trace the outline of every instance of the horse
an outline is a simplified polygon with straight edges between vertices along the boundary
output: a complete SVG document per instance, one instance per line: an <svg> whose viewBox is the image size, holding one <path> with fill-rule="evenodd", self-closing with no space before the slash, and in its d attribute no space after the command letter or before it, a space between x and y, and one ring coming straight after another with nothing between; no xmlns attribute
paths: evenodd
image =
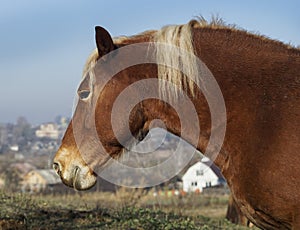
<svg viewBox="0 0 300 230"><path fill-rule="evenodd" d="M147 133L155 126L165 129L195 146L197 150L210 156L221 170L227 181L236 205L253 224L263 229L300 229L300 154L300 50L276 40L223 23L218 20L208 22L202 18L183 25L166 26L159 30L148 31L128 37L113 38L105 28L99 26L95 28L96 48L89 57L84 68L83 77L77 90L78 102L72 118L53 161L53 167L65 184L78 190L90 189L96 182L96 176L108 167L110 161L126 154L127 143L131 138L142 142ZM212 91L206 83L209 79L209 75L213 75L221 93L221 101L217 102L219 96L213 97L219 90ZM129 59L142 58L147 55L154 56L157 63L152 61L129 65ZM146 91L150 96L152 92L162 96L145 98L132 106L128 101L135 100ZM160 44L172 45L192 55L177 55L174 50ZM222 143L210 142L210 136L223 132L227 130L218 140ZM198 58L205 67L195 67L194 57ZM148 44L148 48L133 49L140 44ZM119 101L120 110L114 108L115 101ZM121 71L114 71L118 66L123 66ZM189 114L195 114L194 120L190 120ZM139 87L127 88L142 82ZM168 68L171 64L175 62L175 68ZM225 111L222 107L222 99L225 105ZM156 44L155 51L150 48ZM182 114L177 113L180 108ZM166 86L170 81L170 87ZM213 108L215 112L209 111Z"/></svg>

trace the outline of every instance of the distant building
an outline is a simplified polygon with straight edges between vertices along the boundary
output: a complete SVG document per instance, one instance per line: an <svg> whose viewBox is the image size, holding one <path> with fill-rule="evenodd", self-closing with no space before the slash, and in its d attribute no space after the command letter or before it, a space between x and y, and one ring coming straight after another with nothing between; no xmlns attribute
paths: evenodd
<svg viewBox="0 0 300 230"><path fill-rule="evenodd" d="M59 138L60 133L56 124L52 123L48 123L40 125L40 128L35 132L36 136L40 138L44 138L57 139Z"/></svg>
<svg viewBox="0 0 300 230"><path fill-rule="evenodd" d="M12 145L11 147L10 145L10 150L16 152L20 151L19 150L19 146L17 145Z"/></svg>
<svg viewBox="0 0 300 230"><path fill-rule="evenodd" d="M58 175L57 175L53 169L43 169L39 170L33 170L29 172L23 177L22 186L22 192L37 193L51 191L52 191L57 187L61 186L62 184L61 180Z"/></svg>
<svg viewBox="0 0 300 230"><path fill-rule="evenodd" d="M197 191L202 192L204 188L218 186L223 184L223 186L226 182L218 167L212 162L206 158L205 158L201 160L203 161L198 162L189 168L182 178L183 184L183 190L186 192L195 192Z"/></svg>

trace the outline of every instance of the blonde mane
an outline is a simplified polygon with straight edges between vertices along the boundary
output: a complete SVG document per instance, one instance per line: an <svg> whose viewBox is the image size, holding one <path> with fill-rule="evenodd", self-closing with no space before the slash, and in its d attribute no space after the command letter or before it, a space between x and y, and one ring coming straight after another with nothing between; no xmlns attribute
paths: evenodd
<svg viewBox="0 0 300 230"><path fill-rule="evenodd" d="M193 97L194 95L194 83L198 84L199 78L199 72L197 64L197 61L194 57L194 50L193 41L192 28L200 26L199 22L195 20L191 20L188 24L171 26L166 26L157 32L153 40L155 42L163 44L156 49L156 59L158 63L166 63L171 66L162 65L158 65L158 79L162 80L159 85L159 91L163 99L177 97L180 90L189 91ZM170 91L164 81L174 84L176 87L175 91Z"/></svg>

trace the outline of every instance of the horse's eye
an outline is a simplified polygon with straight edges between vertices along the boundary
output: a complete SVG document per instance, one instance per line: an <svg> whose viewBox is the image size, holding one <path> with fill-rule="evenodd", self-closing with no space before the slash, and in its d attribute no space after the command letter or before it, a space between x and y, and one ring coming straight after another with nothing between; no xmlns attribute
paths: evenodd
<svg viewBox="0 0 300 230"><path fill-rule="evenodd" d="M90 91L88 90L80 90L82 91L78 91L79 98L82 100L87 99L89 97L90 93Z"/></svg>

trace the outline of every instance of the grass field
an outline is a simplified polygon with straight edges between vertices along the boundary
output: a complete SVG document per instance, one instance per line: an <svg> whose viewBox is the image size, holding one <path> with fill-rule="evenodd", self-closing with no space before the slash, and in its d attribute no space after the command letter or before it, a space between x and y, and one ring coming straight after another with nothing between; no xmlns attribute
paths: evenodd
<svg viewBox="0 0 300 230"><path fill-rule="evenodd" d="M242 229L246 230L248 228L231 224L224 218L226 211L228 196L226 195L215 196L201 195L190 195L182 197L174 197L158 196L154 197L152 192L145 193L143 190L132 190L122 189L116 193L90 193L82 192L71 195L34 195L15 194L0 192L0 229L156 229Z"/></svg>

